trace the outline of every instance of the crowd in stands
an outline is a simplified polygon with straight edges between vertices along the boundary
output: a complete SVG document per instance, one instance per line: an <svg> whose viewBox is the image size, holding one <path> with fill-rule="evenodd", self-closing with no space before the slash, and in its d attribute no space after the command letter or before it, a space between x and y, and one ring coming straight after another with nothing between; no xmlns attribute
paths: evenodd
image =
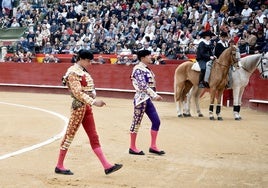
<svg viewBox="0 0 268 188"><path fill-rule="evenodd" d="M130 55L141 49L146 49L151 50L156 64L162 64L161 55L171 59L183 59L188 57L184 54L191 53L195 53L200 40L200 32L209 29L217 35L212 39L215 44L219 39L220 33L223 31L228 33L229 39L234 41L239 47L242 54L249 54L258 53L268 50L267 42L268 40L268 17L267 0L151 0L147 1L137 0L104 0L100 1L84 0L79 0L41 1L41 4L36 4L35 1L23 0L15 7L5 7L6 3L2 3L1 20L1 28L16 27L25 27L29 28L26 35L17 42L14 56L19 56L20 52L24 53L28 59L33 54L39 53L48 54L75 54L81 49L89 49L95 54L115 54L120 55L119 61L124 63L125 59L124 55ZM2 0L2 2L13 2L10 0Z"/></svg>

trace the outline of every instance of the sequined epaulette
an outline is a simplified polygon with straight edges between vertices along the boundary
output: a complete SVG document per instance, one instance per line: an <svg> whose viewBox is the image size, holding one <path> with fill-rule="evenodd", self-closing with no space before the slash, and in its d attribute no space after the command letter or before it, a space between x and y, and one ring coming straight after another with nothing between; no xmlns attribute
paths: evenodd
<svg viewBox="0 0 268 188"><path fill-rule="evenodd" d="M85 76L85 72L82 67L77 64L74 64L74 65L68 68L66 73L65 74L62 78L62 81L63 85L67 85L67 80L68 76L72 73L76 73L75 74L82 77L84 74Z"/></svg>
<svg viewBox="0 0 268 188"><path fill-rule="evenodd" d="M83 71L83 68L77 64L72 65L74 66L69 67L64 77L69 77L67 76L71 73L74 73L80 76L82 76L86 73Z"/></svg>

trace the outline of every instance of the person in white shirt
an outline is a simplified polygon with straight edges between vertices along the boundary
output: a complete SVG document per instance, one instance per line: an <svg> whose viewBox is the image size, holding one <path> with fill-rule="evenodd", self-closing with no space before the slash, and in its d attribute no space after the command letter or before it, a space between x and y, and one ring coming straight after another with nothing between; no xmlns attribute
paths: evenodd
<svg viewBox="0 0 268 188"><path fill-rule="evenodd" d="M254 18L258 19L259 23L262 24L263 24L263 20L265 16L266 17L263 13L262 10L258 10L257 13L256 17Z"/></svg>
<svg viewBox="0 0 268 188"><path fill-rule="evenodd" d="M14 27L12 28L16 27L20 27L20 24L16 21L18 20L14 18L12 22L10 27Z"/></svg>
<svg viewBox="0 0 268 188"><path fill-rule="evenodd" d="M200 42L201 42L201 38L199 34L197 34L195 40L194 38L193 44L197 47Z"/></svg>
<svg viewBox="0 0 268 188"><path fill-rule="evenodd" d="M243 21L244 20L246 20L250 17L253 10L250 8L248 4L245 4L244 8L241 13Z"/></svg>
<svg viewBox="0 0 268 188"><path fill-rule="evenodd" d="M156 30L154 23L153 25L153 21L151 19L148 23L148 24L145 29L145 32L146 34L155 33L155 28Z"/></svg>

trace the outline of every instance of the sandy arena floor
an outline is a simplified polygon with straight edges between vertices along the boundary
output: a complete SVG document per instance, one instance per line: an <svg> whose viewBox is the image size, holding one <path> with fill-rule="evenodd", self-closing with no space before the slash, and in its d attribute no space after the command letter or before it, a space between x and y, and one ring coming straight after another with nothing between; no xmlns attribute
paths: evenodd
<svg viewBox="0 0 268 188"><path fill-rule="evenodd" d="M52 142L54 137L63 131L69 114L71 98L67 95L18 93L14 92L0 92L0 124L1 128L0 135L0 188L25 188L32 187L44 188L65 187L116 188L120 187L133 188L190 188L194 187L209 188L227 187L242 188L248 187L257 188L263 188L268 187L268 114L259 112L243 107L241 111L243 121L233 121L232 108L223 107L222 112L224 121L208 121L208 102L203 98L201 106L206 117L202 118L193 117L189 118L176 118L175 104L170 102L155 102L162 122L159 134L158 144L160 148L166 151L166 156L157 156L148 153L150 138L149 134L150 126L149 120L145 116L138 137L138 146L147 154L143 156L128 155L129 141L129 131L132 115L132 100L103 98L107 105L102 108L94 107L95 120L104 152L109 160L114 163L121 163L125 166L119 171L106 177L99 162L89 146L87 137L81 126L72 144L65 163L75 174L71 176L67 176L54 174L54 169L56 162L61 138ZM24 148L31 150L8 158L10 152L19 151ZM50 139L51 143L32 150L30 148Z"/></svg>

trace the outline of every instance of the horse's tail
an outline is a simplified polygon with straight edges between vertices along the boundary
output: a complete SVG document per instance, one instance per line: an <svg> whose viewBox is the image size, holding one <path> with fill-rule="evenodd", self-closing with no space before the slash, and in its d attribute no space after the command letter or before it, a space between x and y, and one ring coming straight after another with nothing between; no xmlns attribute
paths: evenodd
<svg viewBox="0 0 268 188"><path fill-rule="evenodd" d="M179 101L180 97L179 98L180 94L179 96L178 80L177 76L178 72L178 70L179 66L178 66L175 71L174 78L174 100L175 102Z"/></svg>
<svg viewBox="0 0 268 188"><path fill-rule="evenodd" d="M175 102L179 101L183 101L185 99L186 95L190 89L189 90L189 86L191 89L192 83L188 80L187 79L188 72L187 70L192 66L193 62L189 61L186 61L178 66L175 71L174 78L174 98Z"/></svg>

